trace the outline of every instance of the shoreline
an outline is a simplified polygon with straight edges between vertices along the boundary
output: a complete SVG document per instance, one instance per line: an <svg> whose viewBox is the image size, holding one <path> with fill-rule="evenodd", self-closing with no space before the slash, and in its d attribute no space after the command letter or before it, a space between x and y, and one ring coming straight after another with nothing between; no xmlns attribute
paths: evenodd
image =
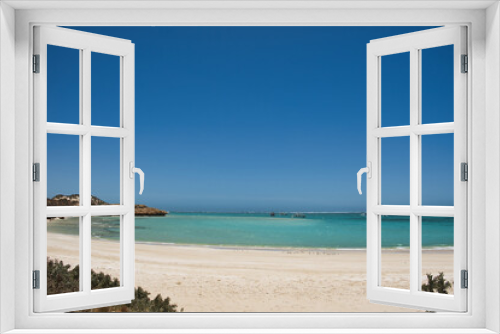
<svg viewBox="0 0 500 334"><path fill-rule="evenodd" d="M331 248L319 247L317 248L313 247L271 246L249 245L238 245L222 244L218 245L214 244L192 244L160 242L136 241L135 244L181 247L194 247L218 249L237 250L247 250L270 251L313 251L336 252L334 251L343 252L366 252L366 248ZM439 246L435 247L422 247L422 251L427 252L440 251L448 251L453 252L453 246ZM402 251L409 251L411 247L396 247L394 248L382 248L383 251L393 252ZM115 242L118 240L100 238L99 239Z"/></svg>
<svg viewBox="0 0 500 334"><path fill-rule="evenodd" d="M250 250L273 251L317 251L332 252L336 251L343 252L354 251L365 252L367 248L338 248L316 247L304 247L282 246L254 245L221 244L212 244L180 243L168 242L146 241L137 241L136 239L135 244L162 246L193 247L235 250ZM446 246L438 246L422 247L422 251L426 252L439 251L453 251L454 247L452 246ZM387 247L381 249L385 251L409 251L411 247ZM104 238L95 236L91 239L98 240L103 240L111 242L118 242L117 239ZM51 234L63 235L73 237L79 236L76 234L53 232L47 232Z"/></svg>
<svg viewBox="0 0 500 334"><path fill-rule="evenodd" d="M186 312L416 312L409 309L371 303L366 299L366 251L362 250L280 249L276 251L247 248L205 247L197 245L163 245L136 243L135 247L136 259L135 264L136 284L151 292L150 298L154 299L158 293L169 298ZM101 271L114 277L120 277L118 243L104 239L92 238L91 269ZM79 237L48 232L48 257L55 258L73 266L79 262ZM383 263L387 269L386 282L393 287L405 287L409 284L405 268L409 268L409 252L400 250L388 251L383 250ZM447 279L452 279L453 267L453 251L441 251L423 252L425 268L436 274L443 270Z"/></svg>
<svg viewBox="0 0 500 334"><path fill-rule="evenodd" d="M350 252L352 251L365 252L367 248L346 248L304 247L280 246L243 245L219 244L197 244L191 243L191 244L167 242L143 241L136 241L135 244L158 246L185 247L195 247L214 249L241 250L273 251L312 251L335 252L335 251L342 252ZM437 251L435 252L448 251L453 252L454 248L453 246L435 246L430 247L422 247L422 252L430 252ZM383 251L392 252L402 251L401 252L409 251L410 247L387 247L382 249ZM101 240L111 242L118 242L118 240L98 237L91 237L95 240ZM50 234L54 234L70 236L76 236L78 235L64 233L48 232Z"/></svg>

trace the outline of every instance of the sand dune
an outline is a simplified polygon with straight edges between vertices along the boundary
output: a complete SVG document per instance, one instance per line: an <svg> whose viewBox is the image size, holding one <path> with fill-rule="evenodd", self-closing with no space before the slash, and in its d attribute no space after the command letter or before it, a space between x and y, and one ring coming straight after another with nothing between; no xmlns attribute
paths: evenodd
<svg viewBox="0 0 500 334"><path fill-rule="evenodd" d="M370 303L366 298L366 253L362 250L328 250L292 249L268 250L169 245L136 244L136 285L141 286L155 295L168 296L186 312L413 312L408 309ZM383 283L393 287L408 287L409 253L403 249L383 252ZM116 242L92 239L92 268L119 278L119 256ZM78 264L78 237L48 233L48 256L73 265ZM453 252L449 250L424 251L423 258L423 270L434 273L444 270L446 279L452 279L453 263Z"/></svg>

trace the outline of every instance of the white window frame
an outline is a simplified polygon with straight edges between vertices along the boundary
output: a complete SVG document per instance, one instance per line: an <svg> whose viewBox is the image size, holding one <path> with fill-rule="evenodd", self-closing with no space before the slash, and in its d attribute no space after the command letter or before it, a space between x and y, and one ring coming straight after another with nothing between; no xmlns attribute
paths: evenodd
<svg viewBox="0 0 500 334"><path fill-rule="evenodd" d="M373 40L367 45L367 160L371 176L367 180L367 293L369 301L427 310L464 312L467 308L467 290L461 287L461 270L467 270L467 182L461 180L461 163L467 163L467 73L462 73L462 55L467 55L466 27L457 25L432 29ZM454 245L453 250L454 294L443 294L421 291L422 279L422 255L422 216L454 217ZM453 56L454 120L451 122L427 124L422 123L422 82L422 50L448 45L453 45ZM422 204L422 161L421 156L423 135L450 134L454 135L453 170L454 206L431 206ZM408 216L410 236L409 267L410 284L409 289L398 289L391 287L384 287L382 283L382 215ZM384 127L382 123L382 109L381 96L383 88L381 82L383 75L382 57L409 52L410 101L408 125ZM382 192L384 188L382 176L383 160L382 162L383 139L392 137L409 138L409 205L383 205L382 200Z"/></svg>
<svg viewBox="0 0 500 334"><path fill-rule="evenodd" d="M134 298L135 276L134 254L135 246L135 181L131 178L135 155L134 98L134 44L127 40L115 38L57 27L34 26L34 53L39 56L38 73L33 75L34 91L34 162L39 164L39 180L33 184L34 202L34 260L34 269L39 271L39 288L34 290L34 312L72 311L112 305L127 304ZM54 217L79 217L79 292L47 295L47 218ZM79 124L56 123L47 121L47 72L48 44L78 50L80 79L79 89L80 95ZM79 167L79 185L80 206L47 206L47 134L60 134L78 136L79 140ZM91 290L91 220L93 216L106 216L113 215L120 217L120 246L119 250L120 268L120 287ZM98 126L92 125L91 96L91 65L92 51L119 57L120 65L119 69L120 97L119 127ZM92 138L115 138L120 141L119 166L115 173L120 173L120 205L95 206L91 205L92 170L91 165Z"/></svg>
<svg viewBox="0 0 500 334"><path fill-rule="evenodd" d="M500 14L497 1L401 1L395 2L377 1L363 2L351 1L241 2L223 3L215 1L181 3L177 2L93 1L65 2L11 0L0 4L0 109L0 179L3 183L0 192L0 240L1 298L0 307L1 331L16 330L12 333L34 333L46 329L68 333L84 328L89 333L119 332L144 333L147 328L161 332L182 332L179 328L193 328L192 332L214 332L218 333L249 332L270 332L363 333L415 333L415 327L422 333L491 333L500 331L500 279L499 243L500 197L500 119L498 112L500 105ZM32 148L32 77L29 72L32 52L32 27L37 24L78 25L286 25L434 25L463 24L468 26L470 66L468 102L468 132L472 135L468 145L470 169L468 216L470 241L468 245L470 279L468 292L469 308L467 313L401 314L331 314L325 313L301 314L34 314L31 284L32 252L32 184L30 180ZM10 179L15 169L14 181ZM15 192L15 202L10 199Z"/></svg>

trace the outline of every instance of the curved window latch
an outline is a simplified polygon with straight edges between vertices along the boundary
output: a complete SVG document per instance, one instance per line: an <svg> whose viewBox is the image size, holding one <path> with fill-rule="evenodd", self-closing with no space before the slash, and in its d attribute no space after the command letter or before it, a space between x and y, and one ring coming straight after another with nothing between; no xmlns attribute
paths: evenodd
<svg viewBox="0 0 500 334"><path fill-rule="evenodd" d="M133 162L130 162L129 165L129 175L131 179L134 179L134 174L137 173L139 174L140 178L140 189L139 194L142 195L144 188L144 181L145 175L143 171L139 168L135 168Z"/></svg>
<svg viewBox="0 0 500 334"><path fill-rule="evenodd" d="M360 195L362 194L361 185L361 178L363 173L367 173L367 178L370 179L371 177L371 162L367 162L367 167L363 168L360 169L357 174L357 188Z"/></svg>

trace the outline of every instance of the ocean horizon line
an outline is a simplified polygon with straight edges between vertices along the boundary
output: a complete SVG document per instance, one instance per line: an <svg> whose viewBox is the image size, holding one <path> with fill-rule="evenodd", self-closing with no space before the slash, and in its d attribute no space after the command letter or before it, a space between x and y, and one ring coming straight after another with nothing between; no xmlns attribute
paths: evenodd
<svg viewBox="0 0 500 334"><path fill-rule="evenodd" d="M278 213L276 214L283 213L290 214L297 213L320 214L332 213L333 214L366 214L366 211L174 211L166 210L170 213L192 213L215 214L219 213L230 214L265 214Z"/></svg>

